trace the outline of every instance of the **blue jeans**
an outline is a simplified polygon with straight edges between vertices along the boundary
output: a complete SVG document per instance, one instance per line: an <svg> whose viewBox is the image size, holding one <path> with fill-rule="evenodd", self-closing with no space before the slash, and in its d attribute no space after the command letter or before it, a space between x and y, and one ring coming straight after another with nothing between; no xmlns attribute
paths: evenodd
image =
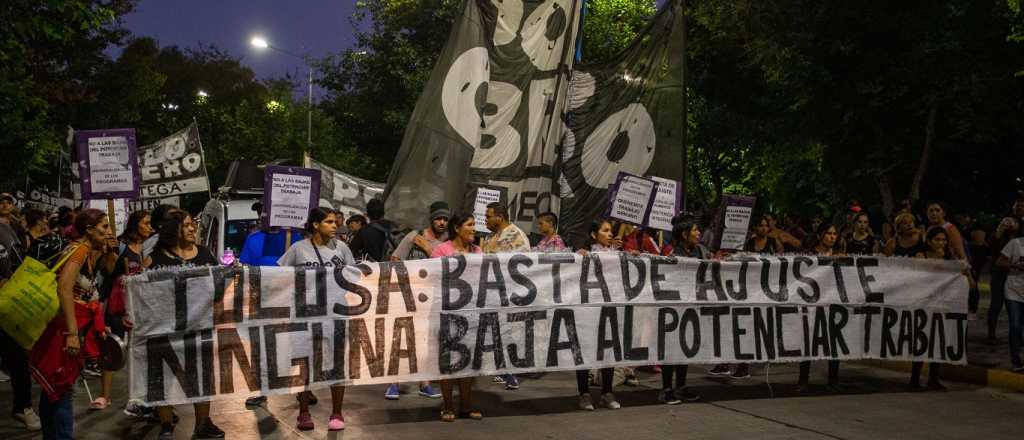
<svg viewBox="0 0 1024 440"><path fill-rule="evenodd" d="M1022 343L1024 343L1024 313L1024 303L1012 300L1007 300L1006 304L1009 317L1009 341L1011 360L1013 366L1018 367L1022 366L1020 354Z"/></svg>
<svg viewBox="0 0 1024 440"><path fill-rule="evenodd" d="M51 403L45 392L41 393L39 407L40 411L39 415L41 420L43 440L74 440L74 423L73 390L69 389L60 399Z"/></svg>

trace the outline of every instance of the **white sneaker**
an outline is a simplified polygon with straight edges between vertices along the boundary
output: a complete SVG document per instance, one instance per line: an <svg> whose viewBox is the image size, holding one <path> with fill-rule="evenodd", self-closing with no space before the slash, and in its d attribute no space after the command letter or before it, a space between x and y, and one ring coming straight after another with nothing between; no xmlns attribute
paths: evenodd
<svg viewBox="0 0 1024 440"><path fill-rule="evenodd" d="M602 405L609 409L618 409L622 407L617 401L613 393L606 393L602 395L601 400Z"/></svg>
<svg viewBox="0 0 1024 440"><path fill-rule="evenodd" d="M594 407L591 399L591 395L589 393L585 393L579 396L579 409L586 411L594 411Z"/></svg>
<svg viewBox="0 0 1024 440"><path fill-rule="evenodd" d="M13 414L13 418L19 421L24 424L28 430L33 431L37 431L41 429L41 422L39 418L34 411L30 408L26 408L22 413L17 413Z"/></svg>

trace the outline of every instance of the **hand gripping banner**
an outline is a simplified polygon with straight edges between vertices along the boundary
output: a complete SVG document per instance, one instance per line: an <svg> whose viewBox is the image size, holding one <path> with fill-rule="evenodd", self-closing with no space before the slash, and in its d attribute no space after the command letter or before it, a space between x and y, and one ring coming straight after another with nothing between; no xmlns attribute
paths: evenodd
<svg viewBox="0 0 1024 440"><path fill-rule="evenodd" d="M540 371L573 370L617 366L743 362L787 362L820 359L884 359L965 364L966 306L967 281L958 262L864 257L740 257L725 261L630 256L618 253L597 253L584 256L573 254L498 254L358 265L339 268L217 267L145 272L128 280L130 314L135 324L130 344L130 397L158 405L298 392L334 384L363 385Z"/></svg>

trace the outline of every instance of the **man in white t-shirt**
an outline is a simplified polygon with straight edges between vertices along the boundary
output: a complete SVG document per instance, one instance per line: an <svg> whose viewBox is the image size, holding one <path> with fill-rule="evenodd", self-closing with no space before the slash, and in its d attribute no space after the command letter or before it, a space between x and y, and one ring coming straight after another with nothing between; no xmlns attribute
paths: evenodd
<svg viewBox="0 0 1024 440"><path fill-rule="evenodd" d="M996 263L1000 267L1009 270L1005 286L1005 293L1006 303L1009 315L1010 326L1009 345L1013 372L1024 372L1024 365L1021 360L1020 354L1021 348L1024 343L1024 236L1009 241L1002 250Z"/></svg>

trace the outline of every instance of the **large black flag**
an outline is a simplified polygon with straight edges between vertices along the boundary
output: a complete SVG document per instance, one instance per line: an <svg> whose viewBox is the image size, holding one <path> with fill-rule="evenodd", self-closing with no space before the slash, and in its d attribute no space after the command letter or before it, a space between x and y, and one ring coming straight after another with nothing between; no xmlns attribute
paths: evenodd
<svg viewBox="0 0 1024 440"><path fill-rule="evenodd" d="M415 109L389 177L386 192L386 206L389 217L408 226L423 223L431 201L444 200L467 211L473 207L473 189L482 186L501 189L510 206L513 220L528 228L537 213L558 207L551 197L556 156L555 146L561 136L561 118L574 51L581 0L467 0Z"/></svg>
<svg viewBox="0 0 1024 440"><path fill-rule="evenodd" d="M582 241L588 229L588 224L602 214L607 202L607 190L620 171L679 180L683 177L682 161L683 147L682 132L682 16L681 1L672 1L665 4L648 26L614 62L603 66L579 66L573 73L565 119L566 129L562 137L559 185L561 200L561 232L575 242Z"/></svg>

